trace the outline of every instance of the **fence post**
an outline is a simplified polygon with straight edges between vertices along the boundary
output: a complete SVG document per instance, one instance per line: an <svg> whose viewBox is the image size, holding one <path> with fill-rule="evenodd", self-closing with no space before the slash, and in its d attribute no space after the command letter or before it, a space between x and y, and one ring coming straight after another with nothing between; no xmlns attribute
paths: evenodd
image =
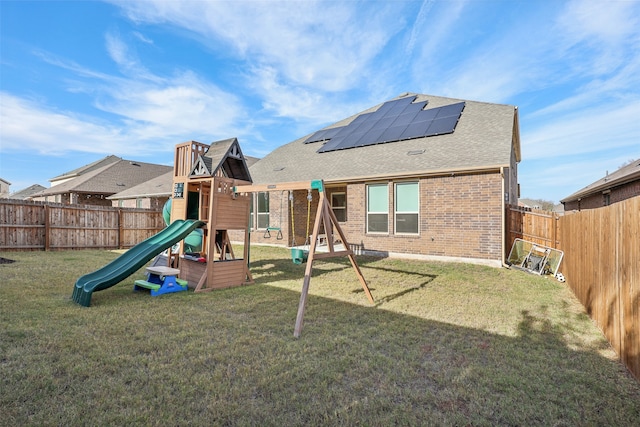
<svg viewBox="0 0 640 427"><path fill-rule="evenodd" d="M49 252L50 248L50 212L49 205L45 204L44 207L44 235L45 233L44 240L44 250Z"/></svg>
<svg viewBox="0 0 640 427"><path fill-rule="evenodd" d="M122 221L122 209L119 208L117 212L118 235L117 240L118 238L117 245L118 249L122 249L123 232Z"/></svg>

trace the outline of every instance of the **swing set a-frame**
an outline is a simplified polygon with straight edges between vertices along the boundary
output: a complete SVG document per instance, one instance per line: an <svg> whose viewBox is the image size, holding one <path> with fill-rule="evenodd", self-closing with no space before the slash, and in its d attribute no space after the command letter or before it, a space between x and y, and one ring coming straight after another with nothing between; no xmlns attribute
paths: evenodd
<svg viewBox="0 0 640 427"><path fill-rule="evenodd" d="M319 195L319 200L311 236L306 236L309 240L309 250L306 263L305 272L293 336L299 337L302 331L304 312L308 295L314 261L326 258L347 256L369 301L373 304L374 300L366 281L357 263L352 250L329 203L324 190L324 184L322 180L312 180L314 181L294 182L275 184L253 185L241 185L233 188L234 194L259 192L306 190L310 191L317 190ZM321 229L324 229L328 250L321 252L316 251ZM338 235L343 247L339 251L334 242L334 230ZM310 202L308 208L308 222L309 224L310 207Z"/></svg>
<svg viewBox="0 0 640 427"><path fill-rule="evenodd" d="M254 283L249 266L250 229L249 224L251 200L251 193L281 191L281 197L287 191L291 196L295 190L307 190L309 197L313 191L319 192L319 201L308 254L303 285L294 332L295 338L300 336L314 260L331 257L347 256L370 302L373 303L373 298L346 238L329 204L322 180L261 185L253 184L239 144L236 138L216 142L209 145L194 141L190 141L176 145L171 212L172 220L197 220L201 225L200 231L201 241L197 253L184 251L186 244L180 245L176 253L169 251L167 258L168 265L180 271L178 277L194 288L194 292L202 292ZM231 232L235 236L244 235L244 244L242 254L232 251ZM323 228L329 251L317 252L318 236ZM334 229L345 248L339 250L334 244ZM307 204L307 238L309 234L310 203ZM280 223L278 228L282 228L282 201Z"/></svg>

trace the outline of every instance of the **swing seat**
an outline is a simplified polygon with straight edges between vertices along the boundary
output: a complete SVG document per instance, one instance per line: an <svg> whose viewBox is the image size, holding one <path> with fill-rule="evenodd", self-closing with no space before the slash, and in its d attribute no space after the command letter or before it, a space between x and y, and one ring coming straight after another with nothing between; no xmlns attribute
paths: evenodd
<svg viewBox="0 0 640 427"><path fill-rule="evenodd" d="M299 265L307 261L308 257L309 251L301 249L296 248L292 248L291 251L291 255L293 263Z"/></svg>
<svg viewBox="0 0 640 427"><path fill-rule="evenodd" d="M265 230L265 232L263 238L271 238L271 234L270 231L277 231L277 234L276 239L278 240L282 240L283 238L283 236L282 231L280 227L267 227Z"/></svg>

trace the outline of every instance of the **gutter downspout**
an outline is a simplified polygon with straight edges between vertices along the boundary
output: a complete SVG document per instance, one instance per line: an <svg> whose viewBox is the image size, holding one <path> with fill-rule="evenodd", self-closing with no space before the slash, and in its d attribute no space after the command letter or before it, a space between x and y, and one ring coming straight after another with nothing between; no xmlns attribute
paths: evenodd
<svg viewBox="0 0 640 427"><path fill-rule="evenodd" d="M503 267L507 267L505 258L506 232L506 214L505 191L505 184L504 167L500 166L501 184L501 204L502 210L501 217L502 215L501 226L501 262Z"/></svg>

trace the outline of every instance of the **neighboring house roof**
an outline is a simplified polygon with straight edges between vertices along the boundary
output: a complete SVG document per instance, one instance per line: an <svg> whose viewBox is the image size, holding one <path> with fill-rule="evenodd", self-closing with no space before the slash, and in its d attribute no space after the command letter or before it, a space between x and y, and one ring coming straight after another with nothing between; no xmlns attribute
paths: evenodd
<svg viewBox="0 0 640 427"><path fill-rule="evenodd" d="M119 159L119 160L78 176L68 181L63 182L34 195L36 197L73 192L76 193L85 193L110 195L124 190L157 177L163 174L173 170L173 167L147 163Z"/></svg>
<svg viewBox="0 0 640 427"><path fill-rule="evenodd" d="M112 200L129 199L133 199L145 197L166 197L172 195L173 170L172 170L157 177L127 189L106 198Z"/></svg>
<svg viewBox="0 0 640 427"><path fill-rule="evenodd" d="M561 200L561 203L564 203L578 200L597 193L631 182L640 180L640 158L606 176L588 185L582 189Z"/></svg>
<svg viewBox="0 0 640 427"><path fill-rule="evenodd" d="M10 184L12 183L2 178L0 178L0 182L1 181L8 185L12 185Z"/></svg>
<svg viewBox="0 0 640 427"><path fill-rule="evenodd" d="M255 183L298 181L322 179L328 182L336 182L352 180L410 176L429 174L490 169L510 166L512 153L515 148L516 161L520 162L520 146L517 108L510 105L495 104L426 95L406 94L394 99L416 96L414 103L428 101L425 110L465 102L464 109L452 133L410 139L320 153L316 152L322 147L323 142L303 143L309 135L279 147L250 168ZM375 112L383 103L325 128L329 129L347 125L363 114Z"/></svg>
<svg viewBox="0 0 640 427"><path fill-rule="evenodd" d="M537 209L541 209L540 202L538 201L533 200L524 198L520 198L519 200L518 198L518 206L520 206L526 208Z"/></svg>
<svg viewBox="0 0 640 427"><path fill-rule="evenodd" d="M109 164L122 160L123 159L114 155L110 155L91 163L68 172L66 172L56 177L49 179L49 181L53 183L57 181L63 180L67 180L95 170L103 167Z"/></svg>
<svg viewBox="0 0 640 427"><path fill-rule="evenodd" d="M39 184L34 184L26 188L12 193L8 197L12 199L18 199L22 200L27 198L47 188Z"/></svg>

